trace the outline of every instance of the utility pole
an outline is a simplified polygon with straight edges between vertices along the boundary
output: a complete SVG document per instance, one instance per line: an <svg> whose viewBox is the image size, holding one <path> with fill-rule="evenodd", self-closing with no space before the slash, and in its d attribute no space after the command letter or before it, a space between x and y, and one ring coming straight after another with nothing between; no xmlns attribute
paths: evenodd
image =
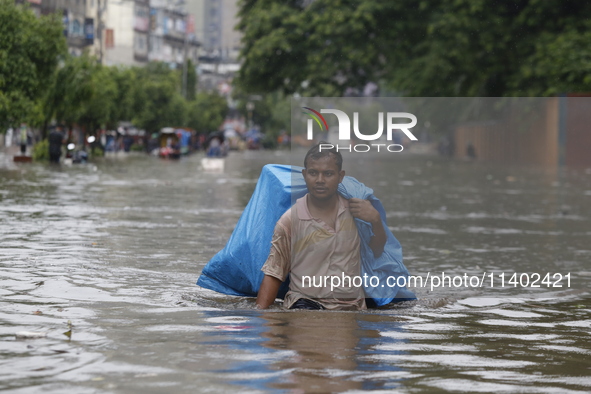
<svg viewBox="0 0 591 394"><path fill-rule="evenodd" d="M106 9L108 0L97 0L97 17L98 21L97 26L97 33L99 41L99 48L98 59L100 64L103 64L103 56L104 32L103 14Z"/></svg>
<svg viewBox="0 0 591 394"><path fill-rule="evenodd" d="M189 19L187 13L185 16L185 29L183 61L182 80L182 95L186 100L187 96L187 74L188 68L187 61L188 39L189 36L188 31L188 27Z"/></svg>

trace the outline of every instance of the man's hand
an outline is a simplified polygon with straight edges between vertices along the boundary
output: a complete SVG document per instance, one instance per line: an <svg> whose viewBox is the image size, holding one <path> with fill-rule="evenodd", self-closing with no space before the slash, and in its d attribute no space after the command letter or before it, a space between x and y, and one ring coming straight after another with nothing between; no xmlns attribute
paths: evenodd
<svg viewBox="0 0 591 394"><path fill-rule="evenodd" d="M374 236L371 237L369 245L373 252L375 258L380 257L383 252L387 239L379 212L375 209L369 200L364 200L355 198L351 198L349 201L350 212L354 217L365 221L371 223Z"/></svg>
<svg viewBox="0 0 591 394"><path fill-rule="evenodd" d="M258 292L257 297L256 303L258 309L265 309L274 303L276 297L279 289L282 283L279 279L269 275L265 275L262 282Z"/></svg>
<svg viewBox="0 0 591 394"><path fill-rule="evenodd" d="M349 206L351 214L356 218L360 219L373 224L377 222L381 223L381 219L378 211L374 208L369 200L365 200L356 198L350 198L349 201Z"/></svg>

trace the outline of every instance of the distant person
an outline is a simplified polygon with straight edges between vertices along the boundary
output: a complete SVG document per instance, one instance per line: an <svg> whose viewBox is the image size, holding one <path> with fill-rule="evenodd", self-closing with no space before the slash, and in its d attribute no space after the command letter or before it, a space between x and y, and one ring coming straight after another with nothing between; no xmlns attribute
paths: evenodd
<svg viewBox="0 0 591 394"><path fill-rule="evenodd" d="M116 150L116 139L115 137L116 133L112 132L108 132L106 136L106 140L105 149L106 152L115 152Z"/></svg>
<svg viewBox="0 0 591 394"><path fill-rule="evenodd" d="M230 148L230 144L228 140L229 139L224 139L223 143L221 145L221 156L225 157L226 156L228 155Z"/></svg>
<svg viewBox="0 0 591 394"><path fill-rule="evenodd" d="M5 147L11 147L13 143L13 128L9 128L6 133L5 138Z"/></svg>
<svg viewBox="0 0 591 394"><path fill-rule="evenodd" d="M21 155L25 155L27 147L28 139L28 132L26 124L22 123L20 127L20 147Z"/></svg>
<svg viewBox="0 0 591 394"><path fill-rule="evenodd" d="M199 142L199 149L201 149L205 150L206 143L207 139L207 137L205 133L201 133L198 140Z"/></svg>
<svg viewBox="0 0 591 394"><path fill-rule="evenodd" d="M210 157L220 157L222 156L221 143L219 137L215 137L211 139L207 152L207 156Z"/></svg>
<svg viewBox="0 0 591 394"><path fill-rule="evenodd" d="M129 135L125 135L124 137L123 135L123 148L124 152L130 152L131 148L134 142L133 137Z"/></svg>
<svg viewBox="0 0 591 394"><path fill-rule="evenodd" d="M59 163L62 152L62 149L61 149L64 136L59 128L54 128L50 133L48 137L49 147L49 152L50 162L55 163Z"/></svg>
<svg viewBox="0 0 591 394"><path fill-rule="evenodd" d="M149 138L147 148L149 153L153 153L155 151L159 150L160 146L160 142L158 133L152 133Z"/></svg>
<svg viewBox="0 0 591 394"><path fill-rule="evenodd" d="M476 159L476 157L477 157L475 148L472 142L468 142L466 149L466 154L468 158L472 159Z"/></svg>
<svg viewBox="0 0 591 394"><path fill-rule="evenodd" d="M88 155L86 151L82 149L83 150L76 151L72 156L72 162L78 164L83 163L87 163L88 159Z"/></svg>

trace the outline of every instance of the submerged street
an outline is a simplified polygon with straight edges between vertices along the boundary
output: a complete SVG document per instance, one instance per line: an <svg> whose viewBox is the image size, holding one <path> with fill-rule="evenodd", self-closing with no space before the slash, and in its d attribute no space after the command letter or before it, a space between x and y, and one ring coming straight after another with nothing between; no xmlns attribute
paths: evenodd
<svg viewBox="0 0 591 394"><path fill-rule="evenodd" d="M203 266L224 246L253 191L262 166L268 163L303 165L304 152L275 151L231 152L221 173L201 170L199 154L171 162L142 155L100 160L86 165L54 167L42 164L15 165L7 155L0 154L0 388L23 392L75 393L142 392L148 393L235 390L304 390L317 392L376 389L422 392L441 390L476 392L588 392L591 388L591 295L588 284L591 279L591 170L547 169L494 165L422 155L382 155L366 160L344 156L344 170L374 190L386 209L389 226L403 246L404 262L412 275L474 275L507 273L570 274L570 285L532 287L495 282L495 288L415 288L419 301L365 312L287 311L274 307L264 313L254 309L254 299L225 296L195 286ZM43 332L46 337L26 339L15 338L19 331Z"/></svg>

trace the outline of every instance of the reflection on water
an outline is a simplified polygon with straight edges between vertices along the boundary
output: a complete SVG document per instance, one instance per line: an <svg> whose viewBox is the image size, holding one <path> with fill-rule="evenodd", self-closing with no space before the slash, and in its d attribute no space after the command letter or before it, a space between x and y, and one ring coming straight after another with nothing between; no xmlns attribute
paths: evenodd
<svg viewBox="0 0 591 394"><path fill-rule="evenodd" d="M144 156L75 167L15 166L0 156L0 388L20 392L91 393L102 392L178 392L246 390L329 392L365 390L499 392L587 392L591 390L591 298L588 293L590 246L591 173L583 171L551 171L402 156L395 161L345 159L345 171L372 187L385 204L389 225L404 246L405 262L413 275L442 272L451 275L509 272L572 273L571 288L537 288L505 287L416 289L420 301L361 313L286 311L277 306L263 312L254 310L254 300L228 296L197 288L194 284L204 264L225 244L253 190L261 168L266 162L290 163L290 156L275 152L247 152L230 156L224 173L206 173L199 169L199 156L172 163ZM15 334L21 331L45 332L46 338L17 340ZM293 163L299 165L303 154L295 154Z"/></svg>
<svg viewBox="0 0 591 394"><path fill-rule="evenodd" d="M356 357L359 341L357 318L355 314L341 313L312 313L301 312L268 314L264 317L266 321L265 326L268 330L262 335L269 340L262 345L277 350L289 349L293 352L292 356L273 365L274 370L293 370L286 382L274 382L270 386L277 389L300 388L308 392L327 392L342 391L348 389L359 389L360 385L341 379L326 379L332 376L322 376L329 365L328 375L332 371L346 374L356 370Z"/></svg>

